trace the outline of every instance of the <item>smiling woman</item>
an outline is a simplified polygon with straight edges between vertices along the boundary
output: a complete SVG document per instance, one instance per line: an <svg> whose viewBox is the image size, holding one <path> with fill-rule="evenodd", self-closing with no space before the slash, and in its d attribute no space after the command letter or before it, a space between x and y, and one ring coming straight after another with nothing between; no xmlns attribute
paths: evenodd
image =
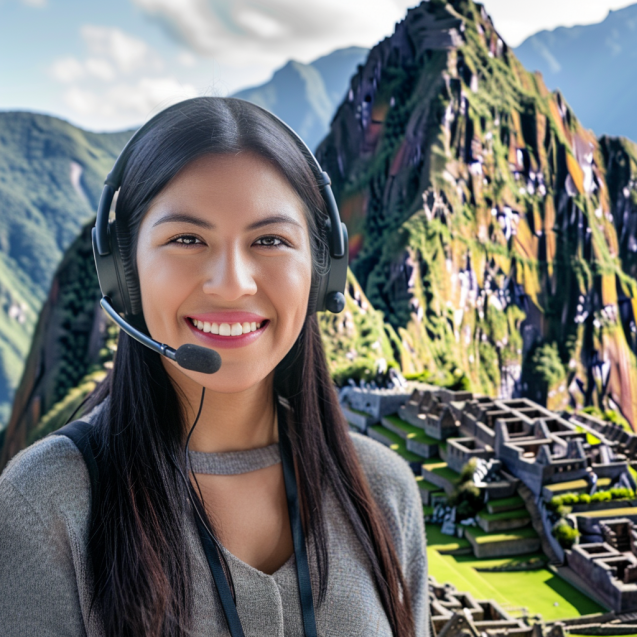
<svg viewBox="0 0 637 637"><path fill-rule="evenodd" d="M15 457L0 478L0 634L111 637L215 635L424 637L428 632L426 559L421 505L414 477L402 459L372 440L348 432L328 371L315 312L325 306L326 282L337 259L333 244L333 212L319 165L288 129L266 111L235 98L197 98L168 109L134 141L125 162L115 214L107 236L118 270L116 308L149 339L176 346L220 350L222 363L216 374L187 369L121 332L113 370L85 407L85 439L51 435ZM99 265L106 254L98 227L108 214L108 206L98 214L95 250ZM105 294L103 264L98 269Z"/></svg>

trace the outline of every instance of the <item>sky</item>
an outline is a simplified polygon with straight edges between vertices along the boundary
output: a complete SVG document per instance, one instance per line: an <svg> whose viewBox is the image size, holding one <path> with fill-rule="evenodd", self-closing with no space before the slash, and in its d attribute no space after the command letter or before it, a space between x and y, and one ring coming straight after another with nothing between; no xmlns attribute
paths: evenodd
<svg viewBox="0 0 637 637"><path fill-rule="evenodd" d="M198 95L229 95L240 89L266 82L272 73L290 59L309 62L336 49L353 45L370 47L393 32L395 23L404 17L408 8L419 3L411 0L172 0L0 0L0 110L28 110L57 115L89 130L118 130L137 125L172 102ZM601 22L609 12L632 4L636 0L487 0L483 1L501 35L513 48L539 30Z"/></svg>

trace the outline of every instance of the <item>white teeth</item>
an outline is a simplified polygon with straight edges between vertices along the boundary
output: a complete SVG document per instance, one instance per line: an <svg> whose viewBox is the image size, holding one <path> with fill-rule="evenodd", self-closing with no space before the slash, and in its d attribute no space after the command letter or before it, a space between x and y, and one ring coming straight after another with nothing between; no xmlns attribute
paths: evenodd
<svg viewBox="0 0 637 637"><path fill-rule="evenodd" d="M261 328L264 323L251 322L237 323L215 323L203 322L192 318L191 321L196 328L206 333L210 333L225 336L238 336L244 334L246 334Z"/></svg>

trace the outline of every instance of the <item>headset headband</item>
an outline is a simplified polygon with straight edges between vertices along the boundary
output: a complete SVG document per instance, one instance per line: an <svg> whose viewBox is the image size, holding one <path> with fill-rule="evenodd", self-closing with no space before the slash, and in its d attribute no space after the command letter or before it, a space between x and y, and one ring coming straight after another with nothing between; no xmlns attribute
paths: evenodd
<svg viewBox="0 0 637 637"><path fill-rule="evenodd" d="M109 223L110 211L114 195L120 187L128 160L137 142L159 123L167 113L183 109L185 104L196 100L219 99L199 97L172 105L154 116L134 133L121 152L106 179L99 203L93 237L94 253L102 294L111 299L116 310L130 317L138 316L141 312L138 286L131 280L131 269L125 254L118 253L119 242L115 237L114 222ZM292 137L310 165L325 204L328 215L326 226L330 258L330 268L318 281L317 289L311 294L310 311L328 310L334 313L341 312L345 304L344 292L346 283L348 260L348 244L347 229L341 221L328 174L323 171L319 163L307 145L295 131L278 117L266 109L238 98L228 98L249 104L251 108L257 108L286 130Z"/></svg>

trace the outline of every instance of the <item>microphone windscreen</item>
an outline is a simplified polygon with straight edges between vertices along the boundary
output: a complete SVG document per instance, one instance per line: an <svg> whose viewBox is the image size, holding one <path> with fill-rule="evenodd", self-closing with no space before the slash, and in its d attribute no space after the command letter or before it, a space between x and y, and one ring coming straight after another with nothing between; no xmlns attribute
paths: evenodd
<svg viewBox="0 0 637 637"><path fill-rule="evenodd" d="M218 371L221 366L221 357L217 351L193 344L185 344L177 349L175 355L175 361L183 368L202 373L212 374Z"/></svg>

